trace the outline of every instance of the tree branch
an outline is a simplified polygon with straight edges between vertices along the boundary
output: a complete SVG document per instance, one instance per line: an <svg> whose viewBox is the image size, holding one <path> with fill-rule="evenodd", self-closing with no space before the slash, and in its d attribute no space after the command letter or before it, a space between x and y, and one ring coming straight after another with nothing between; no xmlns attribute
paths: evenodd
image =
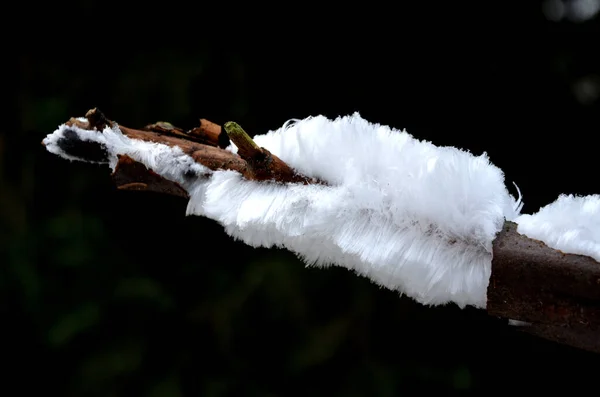
<svg viewBox="0 0 600 397"><path fill-rule="evenodd" d="M587 256L566 254L548 247L541 242L519 234L514 223L506 222L493 244L492 273L488 290L487 310L490 315L532 323L518 329L531 334L575 347L600 353L600 263ZM240 173L245 179L261 181L269 180L310 184L324 182L298 173L280 159L255 143L237 123L226 123L224 128L201 118L200 126L186 131L165 122L150 124L139 130L119 125L120 130L130 138L178 147L200 164L212 170L232 170ZM120 156L112 177L118 189L152 191L187 198L187 192L179 185L162 177L127 156ZM100 131L107 125L114 125L98 109L91 109L86 115L86 121L73 118L66 123L90 130L96 128ZM69 150L76 151L80 157L94 159L98 154L88 141L71 143ZM224 149L232 142L238 147L238 154Z"/></svg>
<svg viewBox="0 0 600 397"><path fill-rule="evenodd" d="M543 242L531 239L517 232L517 224L507 221L493 243L492 275L488 289L487 309L489 314L532 323L531 326L522 327L523 331L576 347L600 353L600 273L600 263L588 256L569 254L548 247Z"/></svg>

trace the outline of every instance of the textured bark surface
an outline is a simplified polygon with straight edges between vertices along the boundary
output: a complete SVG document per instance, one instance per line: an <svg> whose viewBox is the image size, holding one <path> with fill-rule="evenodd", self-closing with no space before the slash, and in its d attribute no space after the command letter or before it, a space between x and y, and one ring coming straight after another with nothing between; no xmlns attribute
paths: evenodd
<svg viewBox="0 0 600 397"><path fill-rule="evenodd" d="M169 181L149 169L144 165L134 160L128 156L119 156L119 160L116 169L112 176L113 180L118 189L127 190L149 191L171 195L185 198L189 197L187 192L180 185L175 182Z"/></svg>
<svg viewBox="0 0 600 397"><path fill-rule="evenodd" d="M517 225L511 222L506 222L503 229L498 235L493 245L492 275L488 289L488 302L487 307L489 314L532 323L531 326L519 327L523 331L562 343L592 351L600 352L600 275L600 264L591 257L564 253L546 246L543 242L529 238L517 232Z"/></svg>

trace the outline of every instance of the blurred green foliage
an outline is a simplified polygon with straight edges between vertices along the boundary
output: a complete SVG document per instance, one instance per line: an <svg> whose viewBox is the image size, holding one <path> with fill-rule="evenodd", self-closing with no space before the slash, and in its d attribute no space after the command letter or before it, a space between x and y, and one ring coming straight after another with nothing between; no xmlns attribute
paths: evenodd
<svg viewBox="0 0 600 397"><path fill-rule="evenodd" d="M44 151L39 141L57 125L97 105L111 118L134 128L163 119L183 128L195 126L200 116L220 123L235 119L249 131L258 132L281 125L287 118L322 113L332 116L357 109L384 122L405 119L409 125L431 126L430 112L465 119L463 127L473 135L440 133L439 142L478 149L491 139L479 133L480 126L447 102L424 102L422 81L447 82L447 78L432 72L437 60L415 56L397 69L374 67L371 58L338 61L339 53L318 62L304 62L274 49L258 54L255 37L237 45L200 39L185 52L169 46L146 52L125 51L99 60L91 55L89 62L76 62L55 52L28 51L14 55L16 84L11 94L13 115L0 134L0 255L0 294L4 317L3 358L7 364L5 390L15 381L23 394L44 384L48 392L66 396L293 396L395 396L410 390L495 390L498 382L513 385L523 382L548 382L554 373L569 381L568 371L582 375L582 367L571 364L589 355L519 335L480 311L423 307L341 269L307 269L290 253L277 250L253 249L231 239L211 220L185 217L185 201L151 194L115 191L107 167L66 162ZM580 71L599 73L600 67L589 69L590 60L577 58L580 51L564 45L544 54L553 59L541 73L570 84L579 78ZM479 77L489 71L468 70L462 75L465 90L479 90ZM455 58L457 63L486 62L478 52L469 53L472 58ZM487 115L504 114L500 106L486 106ZM545 29L537 14L527 25ZM574 34L580 27L562 24L558 27ZM573 96L560 92L567 106L573 106ZM598 368L598 358L585 365L590 372ZM531 367L547 372L532 378ZM85 1L81 6L86 13L95 8ZM535 175L520 171L525 183ZM518 129L506 141L521 137ZM424 113L410 118L422 106ZM490 71L499 66L490 60Z"/></svg>

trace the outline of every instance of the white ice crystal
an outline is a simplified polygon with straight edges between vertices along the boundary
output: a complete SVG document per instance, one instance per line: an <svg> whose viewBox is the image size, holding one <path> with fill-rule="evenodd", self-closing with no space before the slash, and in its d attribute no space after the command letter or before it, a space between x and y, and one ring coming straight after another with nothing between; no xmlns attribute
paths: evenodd
<svg viewBox="0 0 600 397"><path fill-rule="evenodd" d="M540 209L536 214L530 215L523 214L516 219L518 226L517 231L531 238L542 241L550 247L564 252L589 256L600 262L600 195L594 195L586 196L560 195L556 201Z"/></svg>
<svg viewBox="0 0 600 397"><path fill-rule="evenodd" d="M409 296L421 303L435 305L453 302L461 307L468 305L484 308L491 270L492 242L506 219L530 223L525 233L540 230L528 217L519 215L522 203L508 193L502 171L491 163L485 155L476 156L456 148L435 146L431 143L417 140L406 132L371 123L356 114L331 120L321 116L288 122L278 130L254 137L257 144L267 149L301 173L327 182L328 186L248 181L235 171L210 171L176 148L131 139L123 135L118 127L106 128L100 133L63 125L43 140L48 150L65 158L75 159L62 150L58 143L66 130L74 131L80 139L96 141L106 147L113 170L119 154L126 154L167 178L180 183L190 195L186 214L206 216L221 223L228 234L252 246L288 248L310 265L326 266L331 265L343 266L369 278L379 284ZM233 145L227 149L235 153L237 148ZM190 171L199 177L189 179Z"/></svg>

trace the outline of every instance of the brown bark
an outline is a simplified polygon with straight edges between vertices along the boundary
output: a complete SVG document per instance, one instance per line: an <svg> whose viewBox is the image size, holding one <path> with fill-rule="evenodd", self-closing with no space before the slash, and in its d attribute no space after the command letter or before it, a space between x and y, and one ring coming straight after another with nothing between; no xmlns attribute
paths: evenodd
<svg viewBox="0 0 600 397"><path fill-rule="evenodd" d="M189 197L187 191L175 182L169 181L163 178L142 164L134 160L128 156L119 156L119 160L112 177L118 189L126 190L149 191L177 196L185 198Z"/></svg>
<svg viewBox="0 0 600 397"><path fill-rule="evenodd" d="M543 243L518 234L514 223L506 222L493 244L492 274L488 290L487 310L490 315L532 323L518 329L553 341L600 353L600 263L587 256L566 254L548 247ZM284 162L263 148L258 147L236 123L230 123L225 129L202 118L199 127L186 131L164 122L147 125L142 131L118 125L122 132L131 138L178 147L196 161L212 170L234 170L251 180L273 180L279 182L324 183L297 173ZM112 176L118 189L153 191L187 198L185 190L176 183L163 178L127 156L121 156ZM83 122L72 118L68 123L87 129L102 128L113 123L95 108L86 113L87 121ZM229 145L231 139L236 145L239 155L223 149Z"/></svg>
<svg viewBox="0 0 600 397"><path fill-rule="evenodd" d="M517 232L517 225L507 221L493 243L492 275L489 283L487 309L489 314L532 323L532 325L518 328L526 332L583 349L600 352L600 263L587 256L567 254L549 247L540 241L531 239Z"/></svg>

